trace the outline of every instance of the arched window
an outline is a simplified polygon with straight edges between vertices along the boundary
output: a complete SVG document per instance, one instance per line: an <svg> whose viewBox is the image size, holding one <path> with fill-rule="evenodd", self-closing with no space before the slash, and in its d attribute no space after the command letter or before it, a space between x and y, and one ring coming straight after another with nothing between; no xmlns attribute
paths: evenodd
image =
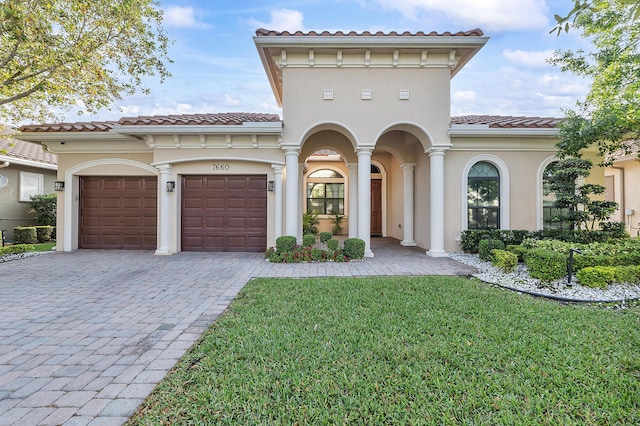
<svg viewBox="0 0 640 426"><path fill-rule="evenodd" d="M545 169L543 173L542 190L543 188L543 229L571 229L571 224L565 221L557 220L550 220L552 218L567 214L568 209L562 208L558 208L554 206L555 199L555 193L552 192L550 188L550 178L560 163L556 161L549 164Z"/></svg>
<svg viewBox="0 0 640 426"><path fill-rule="evenodd" d="M500 175L498 170L492 163L481 161L474 164L468 174L467 196L468 216L468 229L499 229L500 225Z"/></svg>
<svg viewBox="0 0 640 426"><path fill-rule="evenodd" d="M307 178L307 189L306 193L307 201L307 212L312 213L330 215L336 213L344 215L344 178L339 172L328 169L320 169L309 174Z"/></svg>

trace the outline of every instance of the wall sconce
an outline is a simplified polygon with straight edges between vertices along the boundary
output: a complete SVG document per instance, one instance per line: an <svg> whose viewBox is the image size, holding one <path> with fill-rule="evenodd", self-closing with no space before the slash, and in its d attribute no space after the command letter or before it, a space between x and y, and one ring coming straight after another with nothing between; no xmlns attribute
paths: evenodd
<svg viewBox="0 0 640 426"><path fill-rule="evenodd" d="M166 192L174 192L175 186L175 181L168 181L166 184Z"/></svg>
<svg viewBox="0 0 640 426"><path fill-rule="evenodd" d="M274 192L275 184L275 182L273 181L268 181L267 184L267 191L270 192Z"/></svg>
<svg viewBox="0 0 640 426"><path fill-rule="evenodd" d="M54 191L64 191L65 183L64 181L55 181L54 184Z"/></svg>

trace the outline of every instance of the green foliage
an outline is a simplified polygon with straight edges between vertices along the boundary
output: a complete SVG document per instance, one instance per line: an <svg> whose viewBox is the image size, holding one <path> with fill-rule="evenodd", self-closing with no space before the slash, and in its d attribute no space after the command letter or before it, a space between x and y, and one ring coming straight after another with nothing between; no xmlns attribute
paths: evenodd
<svg viewBox="0 0 640 426"><path fill-rule="evenodd" d="M333 238L328 241L327 242L327 248L332 251L334 251L338 250L339 244L339 240Z"/></svg>
<svg viewBox="0 0 640 426"><path fill-rule="evenodd" d="M500 269L504 272L508 273L514 271L518 263L518 255L512 252L498 249L493 249L491 259L492 264Z"/></svg>
<svg viewBox="0 0 640 426"><path fill-rule="evenodd" d="M303 234L310 234L317 235L318 233L317 225L319 224L318 218L318 214L312 211L313 212L304 213L302 218Z"/></svg>
<svg viewBox="0 0 640 426"><path fill-rule="evenodd" d="M518 262L524 262L525 257L527 252L528 252L528 249L522 245L506 245L506 250L511 252L515 254L517 256Z"/></svg>
<svg viewBox="0 0 640 426"><path fill-rule="evenodd" d="M34 244L38 242L37 236L37 232L35 227L15 227L14 230L14 239L17 244Z"/></svg>
<svg viewBox="0 0 640 426"><path fill-rule="evenodd" d="M51 241L54 228L53 226L35 226L37 237L38 242L41 243Z"/></svg>
<svg viewBox="0 0 640 426"><path fill-rule="evenodd" d="M316 236L312 234L308 234L303 236L303 241L302 243L303 247L312 247L316 242Z"/></svg>
<svg viewBox="0 0 640 426"><path fill-rule="evenodd" d="M530 276L544 282L551 282L559 279L567 274L567 255L552 250L538 249L532 249L526 254L525 261Z"/></svg>
<svg viewBox="0 0 640 426"><path fill-rule="evenodd" d="M15 244L10 246L0 247L0 256L11 254L16 254L28 252L33 251L34 247L33 245L29 244Z"/></svg>
<svg viewBox="0 0 640 426"><path fill-rule="evenodd" d="M281 236L276 239L276 251L279 253L292 252L297 244L297 238L294 236Z"/></svg>
<svg viewBox="0 0 640 426"><path fill-rule="evenodd" d="M4 0L0 5L0 122L15 123L22 121L43 121L54 118L56 110L74 108L81 104L87 113L111 106L124 95L131 95L140 90L146 94L145 83L147 76L159 76L161 82L170 75L164 64L171 61L166 54L170 43L162 27L162 7L155 0L47 0Z"/></svg>
<svg viewBox="0 0 640 426"><path fill-rule="evenodd" d="M35 221L37 225L44 226L56 226L57 198L56 194L46 194L42 195L35 195L30 197L31 208L30 213L36 213Z"/></svg>
<svg viewBox="0 0 640 426"><path fill-rule="evenodd" d="M323 250L318 248L312 248L311 253L311 260L317 262L326 261L327 257L327 253Z"/></svg>
<svg viewBox="0 0 640 426"><path fill-rule="evenodd" d="M629 234L626 230L626 226L624 222L611 221L609 222L600 222L600 228L603 233L607 234L609 238L622 239L629 238Z"/></svg>
<svg viewBox="0 0 640 426"><path fill-rule="evenodd" d="M343 249L344 254L347 258L351 260L362 259L364 258L365 247L365 243L362 239L356 238L349 238L345 239Z"/></svg>
<svg viewBox="0 0 640 426"><path fill-rule="evenodd" d="M589 267L582 269L576 273L576 277L582 286L593 287L605 288L615 280L615 267L597 266L595 267Z"/></svg>
<svg viewBox="0 0 640 426"><path fill-rule="evenodd" d="M505 249L505 244L500 240L494 240L482 239L478 245L478 254L480 259L486 261L491 261L492 257L492 250L496 249L501 250Z"/></svg>
<svg viewBox="0 0 640 426"><path fill-rule="evenodd" d="M336 211L335 211L331 214L333 214L332 221L333 225L332 232L334 235L338 235L342 232L343 228L342 224L345 216L340 214Z"/></svg>
<svg viewBox="0 0 640 426"><path fill-rule="evenodd" d="M526 230L464 230L461 235L461 240L460 244L462 249L465 253L478 253L478 243L489 235L492 241L498 240L504 243L504 245L520 245L524 239L531 236L531 232Z"/></svg>
<svg viewBox="0 0 640 426"><path fill-rule="evenodd" d="M320 232L320 234L319 236L320 242L325 243L330 240L333 236L331 232L326 231L324 232Z"/></svg>

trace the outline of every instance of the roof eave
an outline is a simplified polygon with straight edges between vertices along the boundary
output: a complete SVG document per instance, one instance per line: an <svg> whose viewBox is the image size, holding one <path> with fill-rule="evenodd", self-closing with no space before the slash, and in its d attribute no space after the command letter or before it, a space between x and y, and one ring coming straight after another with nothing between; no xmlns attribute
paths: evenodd
<svg viewBox="0 0 640 426"><path fill-rule="evenodd" d="M536 137L559 137L559 132L557 128L492 128L487 125L452 125L450 128L448 133L450 137L521 137L525 136Z"/></svg>
<svg viewBox="0 0 640 426"><path fill-rule="evenodd" d="M12 164L38 168L52 170L57 170L57 165L38 161L34 160L29 160L10 156L4 155L0 155L0 162L8 162Z"/></svg>
<svg viewBox="0 0 640 426"><path fill-rule="evenodd" d="M282 131L282 122L246 122L242 125L129 125L119 126L114 130L124 135L174 134L270 134L280 134Z"/></svg>

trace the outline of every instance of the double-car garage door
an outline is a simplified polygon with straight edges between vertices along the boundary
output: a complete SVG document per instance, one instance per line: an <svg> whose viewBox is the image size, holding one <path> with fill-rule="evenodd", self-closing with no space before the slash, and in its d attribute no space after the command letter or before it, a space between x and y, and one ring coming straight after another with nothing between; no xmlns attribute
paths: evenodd
<svg viewBox="0 0 640 426"><path fill-rule="evenodd" d="M185 251L262 251L266 248L267 232L267 196L265 175L232 175L226 176L212 175L182 176L181 225L181 248ZM89 176L80 178L80 214L79 247L95 249L138 249L151 250L157 248L157 178L144 176L110 177Z"/></svg>

